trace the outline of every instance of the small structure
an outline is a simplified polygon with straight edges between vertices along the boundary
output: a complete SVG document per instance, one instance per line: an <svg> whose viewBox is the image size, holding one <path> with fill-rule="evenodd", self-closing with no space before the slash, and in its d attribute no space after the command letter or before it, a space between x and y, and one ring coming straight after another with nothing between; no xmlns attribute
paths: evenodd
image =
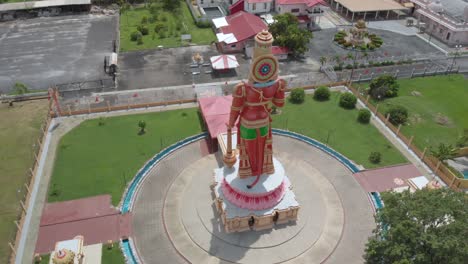
<svg viewBox="0 0 468 264"><path fill-rule="evenodd" d="M272 49L272 54L279 60L285 60L287 59L290 52L288 48L287 47L273 46Z"/></svg>
<svg viewBox="0 0 468 264"><path fill-rule="evenodd" d="M83 244L83 236L77 236L71 240L61 241L56 243L54 251L51 255L50 264L80 264L84 263Z"/></svg>
<svg viewBox="0 0 468 264"><path fill-rule="evenodd" d="M239 63L234 55L220 55L218 56L214 56L210 58L212 69L221 72L225 72L235 68L239 67Z"/></svg>
<svg viewBox="0 0 468 264"><path fill-rule="evenodd" d="M191 34L182 34L181 37L181 41L184 41L191 42L192 39Z"/></svg>
<svg viewBox="0 0 468 264"><path fill-rule="evenodd" d="M219 96L211 97L199 98L199 103L200 111L205 122L209 134L208 143L210 153L218 152L218 139L217 137L219 134L226 133L226 121L229 117L230 110L230 106L232 103L232 96L230 95L228 96Z"/></svg>
<svg viewBox="0 0 468 264"><path fill-rule="evenodd" d="M290 13L298 17L300 27L310 29L308 30L313 30L318 28L318 24L320 21L320 17L324 15L327 8L327 3L323 0L276 0L275 11L280 14Z"/></svg>
<svg viewBox="0 0 468 264"><path fill-rule="evenodd" d="M213 23L216 29L217 47L222 53L242 52L247 44L252 41L255 35L263 30L267 30L268 26L264 23L262 19L254 15L241 11L232 15L220 18L212 19Z"/></svg>

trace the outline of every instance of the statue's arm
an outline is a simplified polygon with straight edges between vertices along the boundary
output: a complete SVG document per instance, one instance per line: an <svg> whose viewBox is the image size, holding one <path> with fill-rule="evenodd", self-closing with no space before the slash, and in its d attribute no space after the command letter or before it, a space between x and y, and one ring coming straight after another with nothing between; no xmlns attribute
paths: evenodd
<svg viewBox="0 0 468 264"><path fill-rule="evenodd" d="M273 104L277 107L282 107L284 106L285 98L285 93L286 87L287 85L285 80L281 79L278 82L278 88L276 92L272 101Z"/></svg>
<svg viewBox="0 0 468 264"><path fill-rule="evenodd" d="M234 127L235 123L238 118L243 106L244 106L245 94L245 87L243 83L238 83L234 88L232 96L233 96L233 99L231 108L230 113L229 124L228 122L229 127Z"/></svg>

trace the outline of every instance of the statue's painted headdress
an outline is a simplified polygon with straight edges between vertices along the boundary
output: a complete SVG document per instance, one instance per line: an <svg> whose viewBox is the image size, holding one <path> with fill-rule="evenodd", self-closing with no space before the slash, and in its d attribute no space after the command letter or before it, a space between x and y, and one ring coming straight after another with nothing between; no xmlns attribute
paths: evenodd
<svg viewBox="0 0 468 264"><path fill-rule="evenodd" d="M249 79L249 83L255 87L264 87L268 86L272 84L277 80L278 76L278 62L277 58L273 55L271 49L273 41L273 36L268 31L264 30L255 36L255 45L253 54L252 63L250 69Z"/></svg>

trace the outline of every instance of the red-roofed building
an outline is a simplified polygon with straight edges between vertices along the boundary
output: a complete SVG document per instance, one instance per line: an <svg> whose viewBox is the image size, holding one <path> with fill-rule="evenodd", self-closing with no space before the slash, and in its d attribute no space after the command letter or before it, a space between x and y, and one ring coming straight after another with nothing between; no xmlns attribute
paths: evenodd
<svg viewBox="0 0 468 264"><path fill-rule="evenodd" d="M325 10L328 6L324 0L276 0L275 11L280 14L290 13L298 17L300 26L308 29L312 30L317 28L317 24L320 20L320 17L323 16Z"/></svg>
<svg viewBox="0 0 468 264"><path fill-rule="evenodd" d="M232 15L236 13L241 11L245 11L244 8L244 1L246 0L240 0L232 4L229 8L230 15Z"/></svg>
<svg viewBox="0 0 468 264"><path fill-rule="evenodd" d="M216 29L216 34L218 41L217 46L220 51L224 53L242 52L249 41L252 41L255 35L263 30L267 30L268 26L264 23L262 19L252 14L242 11L240 11L232 15L225 17L213 19L213 23Z"/></svg>

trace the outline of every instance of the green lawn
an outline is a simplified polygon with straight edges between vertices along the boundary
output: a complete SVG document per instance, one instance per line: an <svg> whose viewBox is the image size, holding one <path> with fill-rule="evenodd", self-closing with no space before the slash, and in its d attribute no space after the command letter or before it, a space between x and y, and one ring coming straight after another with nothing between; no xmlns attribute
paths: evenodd
<svg viewBox="0 0 468 264"><path fill-rule="evenodd" d="M115 242L110 250L107 246L108 245L103 244L102 251L102 264L125 264L125 259L121 250L119 246L119 243Z"/></svg>
<svg viewBox="0 0 468 264"><path fill-rule="evenodd" d="M402 163L408 161L385 139L375 127L370 124L365 125L357 122L357 110L346 110L338 106L338 93L332 93L330 100L325 102L318 102L314 100L311 95L306 95L306 99L304 103L299 105L295 105L288 102L280 115L273 115L273 126L277 128L285 128L311 137L329 145L334 149L351 159L367 168L372 168ZM368 161L369 154L373 151L379 151L382 155L382 160L380 164L373 164Z"/></svg>
<svg viewBox="0 0 468 264"><path fill-rule="evenodd" d="M414 135L414 142L421 150L425 147L435 146L442 143L455 145L457 138L462 135L464 129L468 129L468 80L461 75L449 75L447 76L441 76L409 79L399 80L400 87L398 97L387 99L379 106L379 111L383 113L391 105L403 105L408 109L409 115L409 121L407 125L402 126L401 130L405 136L409 137Z"/></svg>
<svg viewBox="0 0 468 264"><path fill-rule="evenodd" d="M198 28L195 24L187 4L183 1L179 10L176 14L165 11L161 8L159 10L158 21L166 25L167 29L164 33L166 38L161 38L154 30L156 22L148 23L149 34L143 37L143 44L138 45L136 41L131 41L130 36L132 32L137 31L137 26L141 24L142 17L145 16L149 18L151 17L149 10L143 7L129 10L123 13L120 18L120 47L121 51L125 51L151 49L157 48L158 46L171 47L178 47L183 45L179 35L187 33L192 35L192 44L206 45L211 43L216 40L215 34L211 28ZM178 24L180 25L180 29L176 29ZM165 16L166 21L161 20Z"/></svg>
<svg viewBox="0 0 468 264"><path fill-rule="evenodd" d="M8 107L8 104L0 104L0 242L0 263L8 263L7 259L10 252L8 241L15 242L16 227L13 221L17 219L20 213L20 205L19 201L25 194L26 190L24 184L29 181L28 170L33 165L33 147L37 148L37 141L42 134L40 130L41 122L45 119L48 105L47 100L41 100L17 103L14 103L14 107Z"/></svg>
<svg viewBox="0 0 468 264"><path fill-rule="evenodd" d="M122 116L103 119L87 120L64 136L60 141L49 190L48 202L69 200L104 194L111 194L113 204L117 205L127 184L146 161L163 148L179 140L198 133L202 131L197 109L188 109L137 115ZM274 115L274 127L285 128L307 135L325 143L358 163L370 168L407 162L405 158L371 125L363 125L357 122L357 110L345 110L337 106L338 94L333 93L330 101L324 102L316 102L308 95L305 103L298 105L288 103L281 115ZM382 161L379 165L372 164L367 160L371 151L378 151L382 153ZM139 120L145 120L147 124L147 132L143 135L138 135L138 129L137 124ZM58 195L53 195L54 190L58 190ZM99 126L100 121L105 124Z"/></svg>
<svg viewBox="0 0 468 264"><path fill-rule="evenodd" d="M49 189L48 201L51 202L75 199L104 194L111 194L113 204L118 205L126 185L145 162L165 147L187 137L202 132L197 109L185 109L172 111L135 115L122 116L102 119L87 120L64 136L59 143L57 156ZM147 132L143 135L138 135L138 120L144 120L147 124ZM58 190L58 195L53 195L54 189ZM99 125L100 120L105 124Z"/></svg>

